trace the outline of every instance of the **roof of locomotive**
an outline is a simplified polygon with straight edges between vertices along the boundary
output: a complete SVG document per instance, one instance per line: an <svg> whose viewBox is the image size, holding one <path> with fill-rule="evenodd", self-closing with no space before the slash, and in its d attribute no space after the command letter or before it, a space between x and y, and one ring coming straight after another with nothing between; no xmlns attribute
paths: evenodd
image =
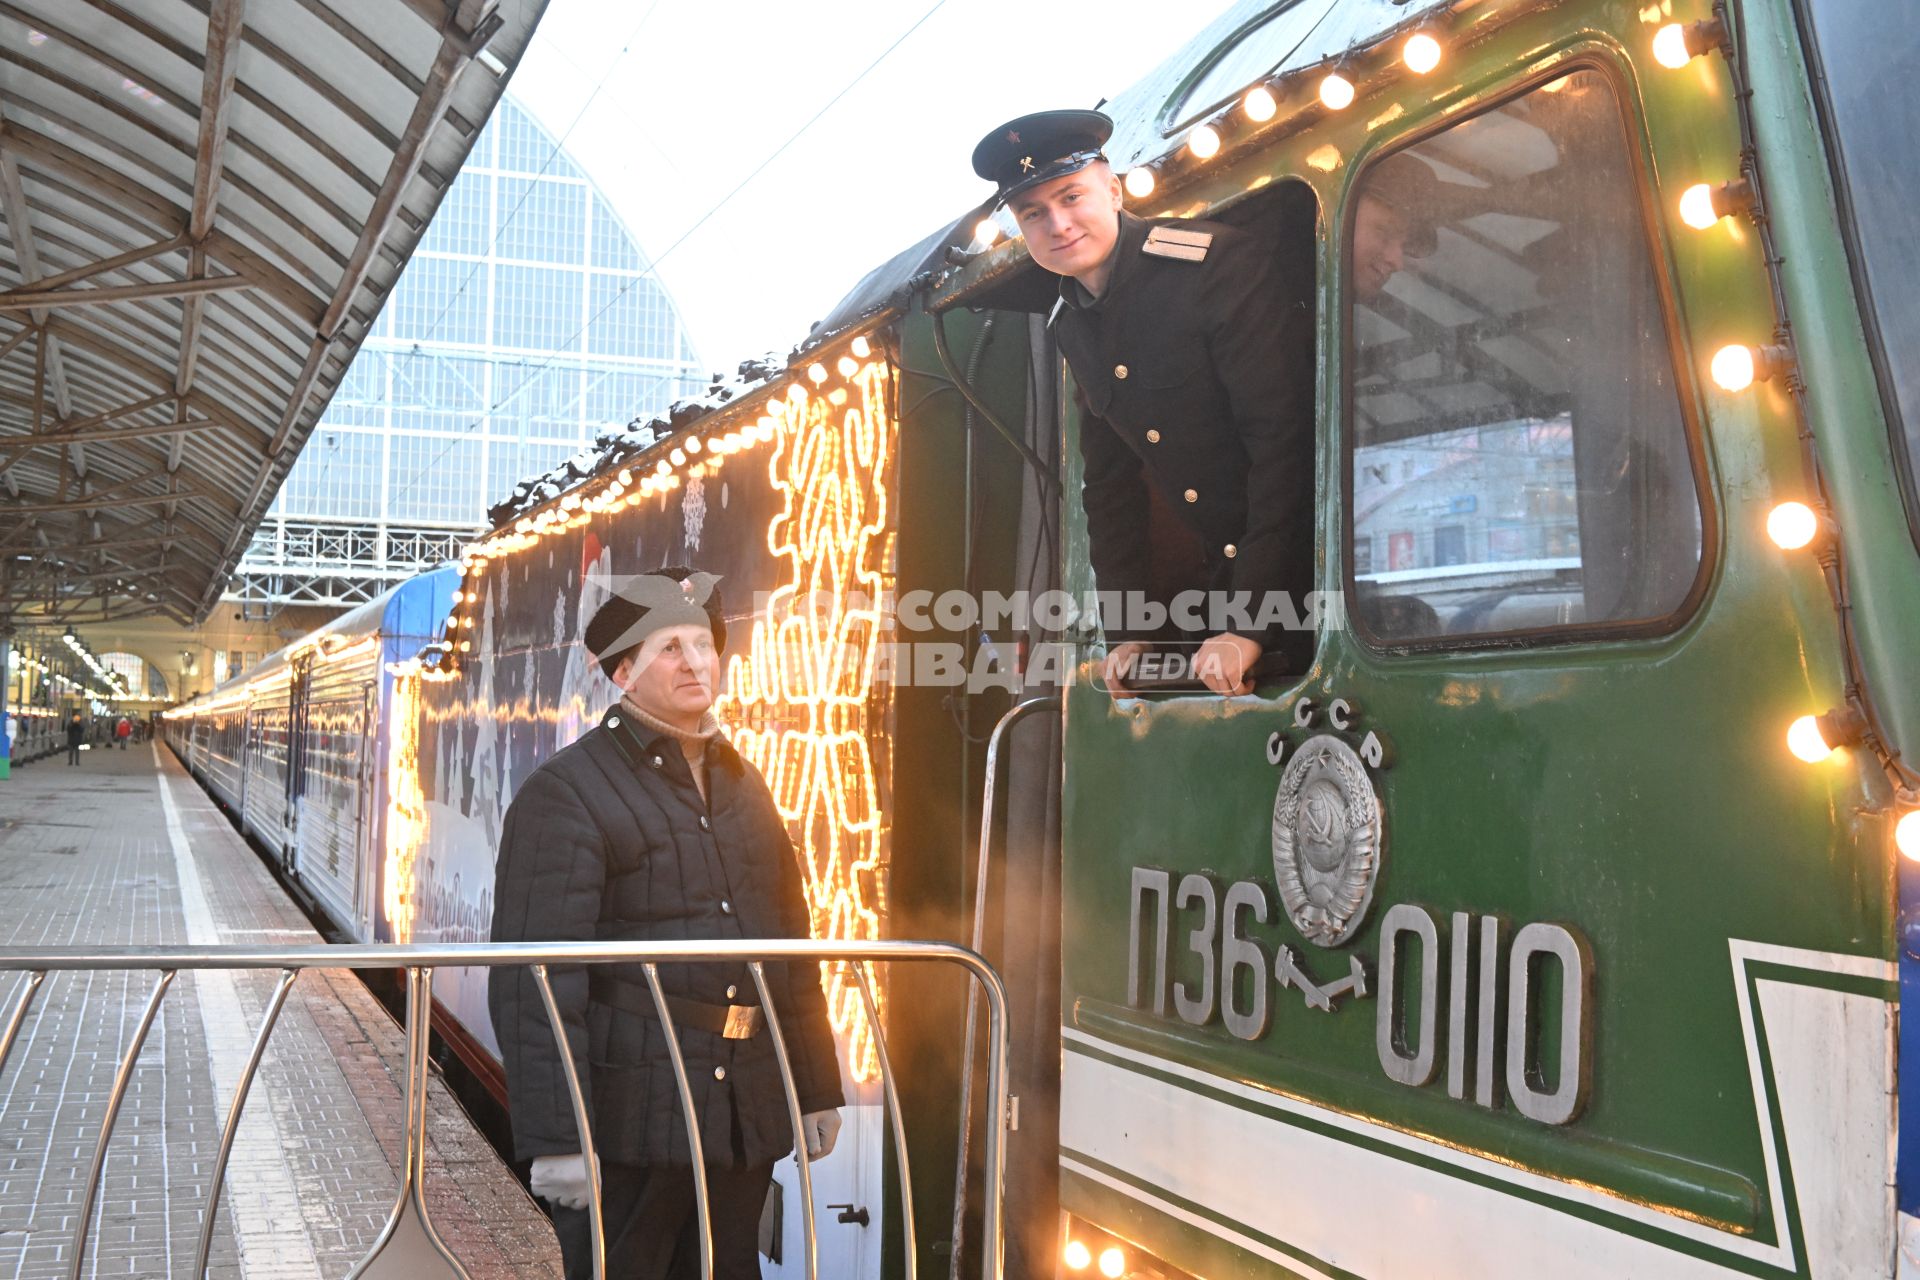
<svg viewBox="0 0 1920 1280"><path fill-rule="evenodd" d="M1447 5L1445 0L1239 0L1149 74L1101 107L1116 123L1106 151L1115 168L1123 171L1176 152L1189 128L1220 113L1253 83L1324 65L1399 28L1414 26L1427 11ZM496 531L555 501L587 480L656 452L715 413L761 403L760 393L807 363L815 351L905 312L915 290L959 284L963 288L1035 272L1021 248L997 256L990 272L968 272L965 252L984 203L871 270L786 357L775 352L742 362L733 378L717 378L702 395L676 401L665 414L599 433L589 446L552 469L525 479L487 513Z"/></svg>

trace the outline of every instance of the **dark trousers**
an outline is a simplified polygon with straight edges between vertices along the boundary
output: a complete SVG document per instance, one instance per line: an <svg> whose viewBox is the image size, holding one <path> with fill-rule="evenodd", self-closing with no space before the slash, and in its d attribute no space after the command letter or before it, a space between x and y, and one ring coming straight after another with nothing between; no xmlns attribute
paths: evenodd
<svg viewBox="0 0 1920 1280"><path fill-rule="evenodd" d="M80 743L70 743L68 750L68 765L78 765L80 762Z"/></svg>
<svg viewBox="0 0 1920 1280"><path fill-rule="evenodd" d="M692 1169L607 1164L602 1166L604 1226L606 1234L606 1276L611 1280L693 1280L700 1275L700 1255ZM758 1230L774 1166L767 1164L742 1169L708 1168L715 1280L759 1280ZM554 1206L551 1211L564 1259L566 1280L592 1280L590 1213Z"/></svg>

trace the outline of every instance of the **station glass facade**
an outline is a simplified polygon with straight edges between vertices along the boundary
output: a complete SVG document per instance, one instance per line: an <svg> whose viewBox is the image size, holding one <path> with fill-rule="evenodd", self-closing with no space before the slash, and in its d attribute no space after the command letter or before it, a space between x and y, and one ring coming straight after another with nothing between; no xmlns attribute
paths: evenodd
<svg viewBox="0 0 1920 1280"><path fill-rule="evenodd" d="M651 274L646 256L590 179L516 101L508 96L488 123L269 512L230 590L241 597L350 602L380 584L326 581L329 574L398 580L434 562L485 522L485 510L528 474L548 469L589 443L597 430L657 413L706 384L670 299Z"/></svg>

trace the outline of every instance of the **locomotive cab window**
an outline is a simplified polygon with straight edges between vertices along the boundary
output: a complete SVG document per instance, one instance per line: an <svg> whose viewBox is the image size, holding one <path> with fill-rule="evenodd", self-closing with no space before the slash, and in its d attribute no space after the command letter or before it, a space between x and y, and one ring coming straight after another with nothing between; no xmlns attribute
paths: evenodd
<svg viewBox="0 0 1920 1280"><path fill-rule="evenodd" d="M1359 177L1347 210L1348 404L1346 491L1350 614L1358 630L1381 644L1451 646L1521 633L1590 634L1658 625L1683 610L1700 576L1705 529L1696 462L1684 421L1661 297L1650 260L1639 185L1613 84L1598 71L1579 70L1372 163Z"/></svg>

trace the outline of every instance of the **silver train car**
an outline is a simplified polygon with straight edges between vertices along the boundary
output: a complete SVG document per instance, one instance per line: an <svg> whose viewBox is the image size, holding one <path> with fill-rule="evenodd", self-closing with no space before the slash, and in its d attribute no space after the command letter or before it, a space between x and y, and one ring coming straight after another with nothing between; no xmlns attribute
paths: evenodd
<svg viewBox="0 0 1920 1280"><path fill-rule="evenodd" d="M386 766L392 747L394 671L439 637L459 579L449 567L417 576L267 657L260 665L165 713L163 725L167 743L190 771L277 863L286 877L343 939L359 942L391 940L384 873L389 801Z"/></svg>

